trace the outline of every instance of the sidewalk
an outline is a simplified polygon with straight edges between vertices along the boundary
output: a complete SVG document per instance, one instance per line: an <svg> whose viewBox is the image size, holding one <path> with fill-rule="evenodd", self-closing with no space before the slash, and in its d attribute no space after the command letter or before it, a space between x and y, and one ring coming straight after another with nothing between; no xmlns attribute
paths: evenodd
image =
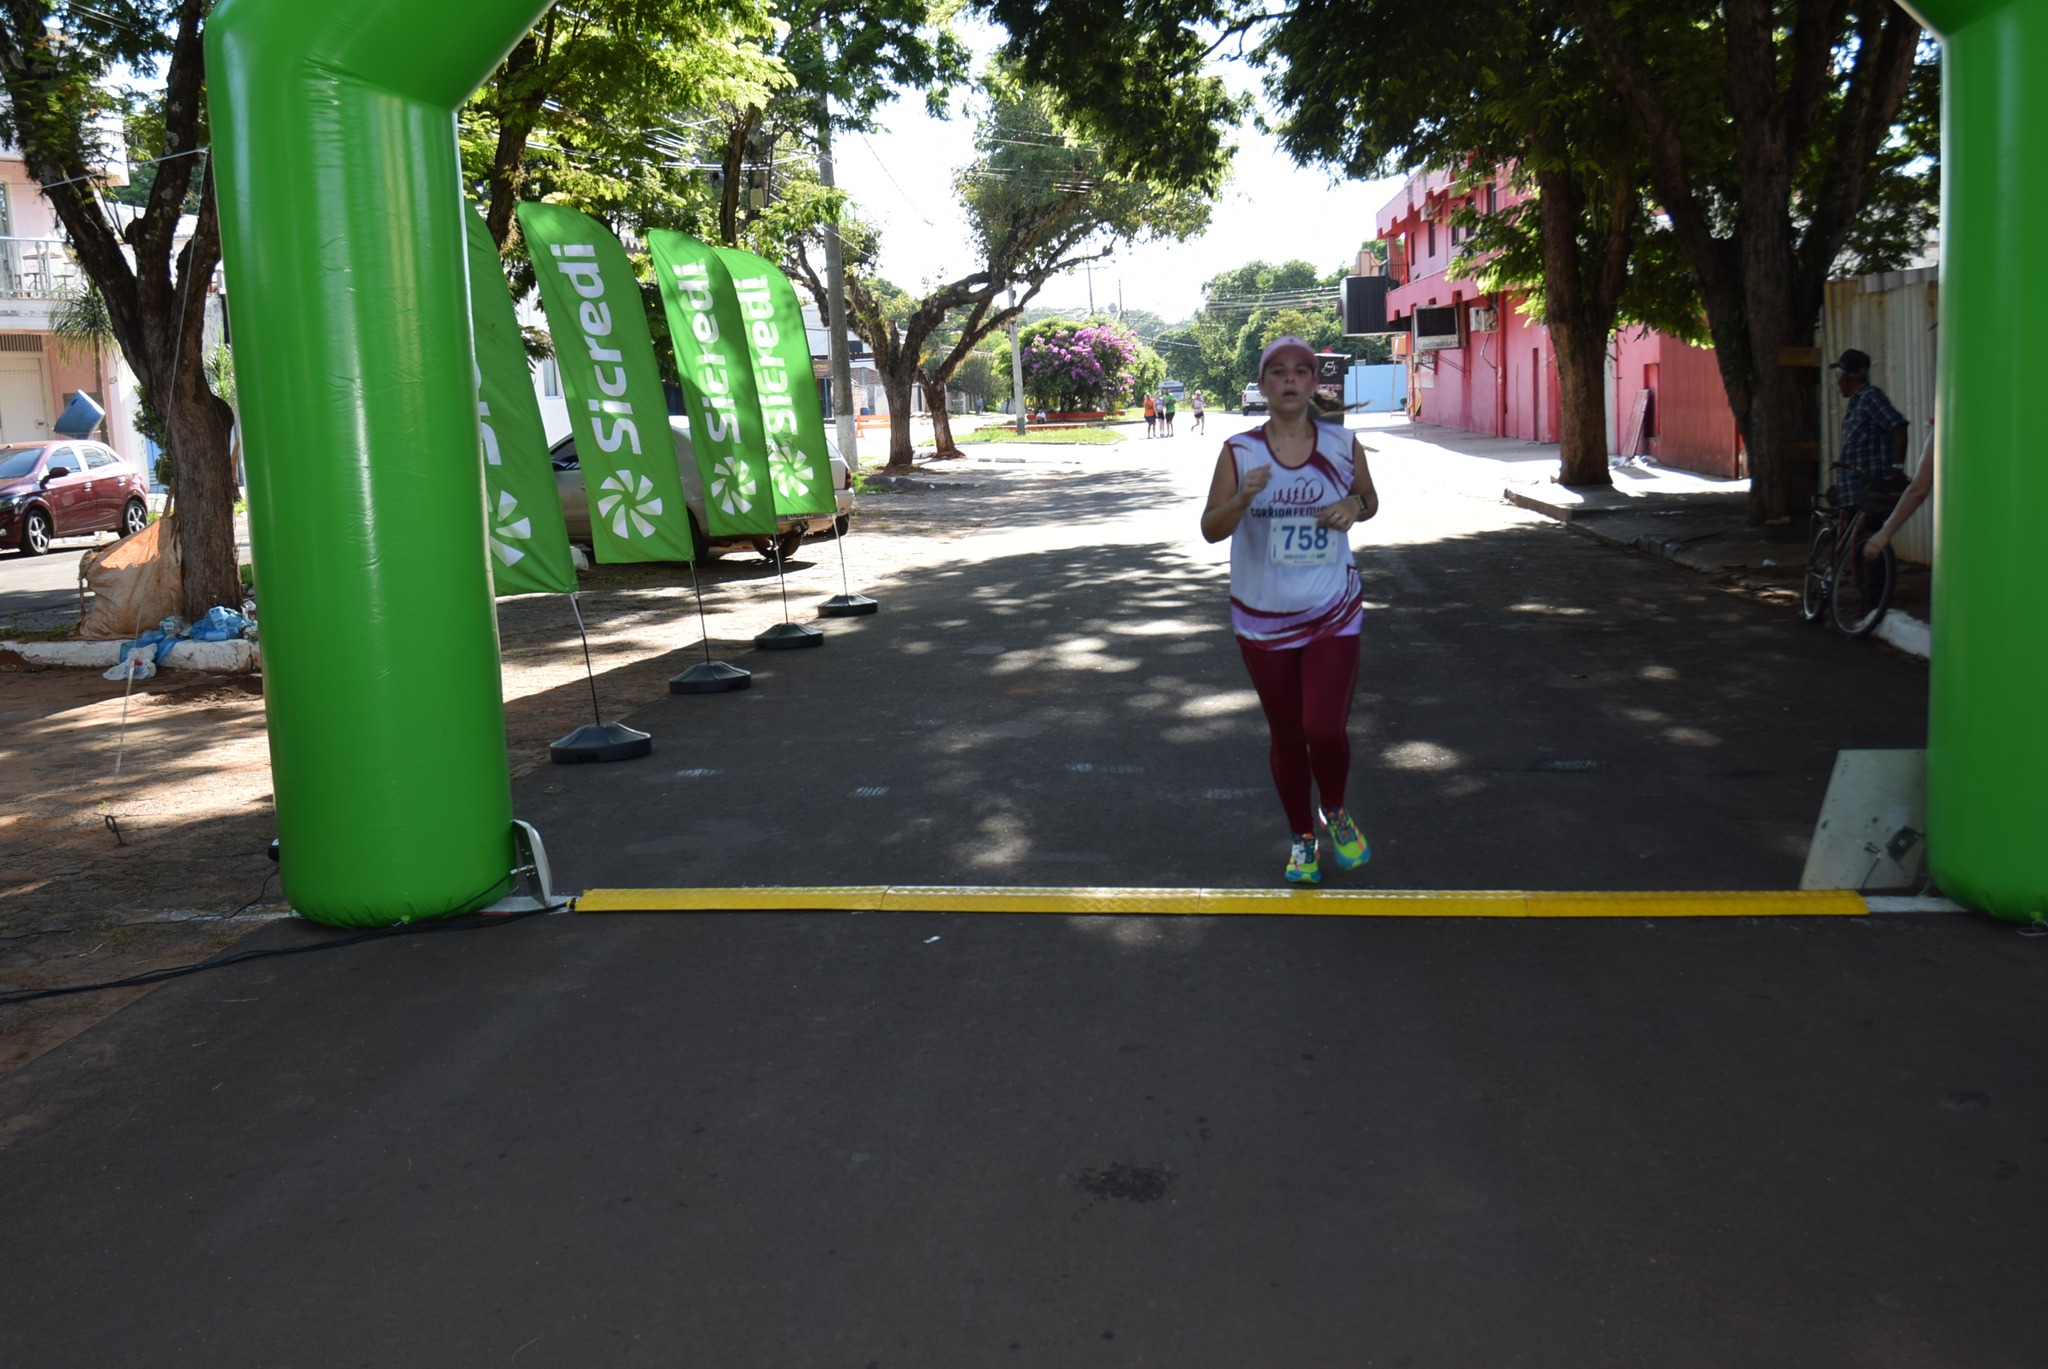
<svg viewBox="0 0 2048 1369"><path fill-rule="evenodd" d="M1560 462L1560 447L1396 421L1387 427L1367 430L1367 441L1409 441L1489 464L1504 483L1501 495L1508 502L1555 519L1596 541L1651 554L1745 589L1798 600L1810 530L1805 517L1780 526L1757 527L1747 524L1749 480L1715 478L1655 465L1611 464L1612 489L1576 489L1554 483ZM1873 635L1923 660L1930 652L1930 572L1926 566L1901 562L1893 606Z"/></svg>

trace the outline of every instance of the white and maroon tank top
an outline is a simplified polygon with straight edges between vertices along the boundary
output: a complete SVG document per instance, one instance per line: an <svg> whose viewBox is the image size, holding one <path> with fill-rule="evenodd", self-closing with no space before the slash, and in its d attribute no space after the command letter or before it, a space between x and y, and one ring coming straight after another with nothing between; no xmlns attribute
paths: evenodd
<svg viewBox="0 0 2048 1369"><path fill-rule="evenodd" d="M1362 587L1345 532L1314 527L1318 512L1351 493L1354 470L1351 435L1347 429L1317 422L1315 446L1306 464L1291 469L1275 462L1263 426L1228 440L1239 482L1254 468L1271 466L1270 484L1256 495L1233 534L1231 552L1231 609L1233 629L1241 639L1270 648L1297 647L1324 636L1358 635L1362 627Z"/></svg>

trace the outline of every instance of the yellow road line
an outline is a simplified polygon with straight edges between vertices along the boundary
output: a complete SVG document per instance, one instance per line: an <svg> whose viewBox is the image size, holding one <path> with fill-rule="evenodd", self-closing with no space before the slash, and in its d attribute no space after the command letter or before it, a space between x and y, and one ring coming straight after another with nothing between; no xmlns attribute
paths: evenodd
<svg viewBox="0 0 2048 1369"><path fill-rule="evenodd" d="M1616 892L949 886L728 887L724 888L591 889L575 901L578 912L617 912L790 910L1105 915L1243 915L1576 918L1661 918L1865 915L1865 899L1852 891L1642 891Z"/></svg>

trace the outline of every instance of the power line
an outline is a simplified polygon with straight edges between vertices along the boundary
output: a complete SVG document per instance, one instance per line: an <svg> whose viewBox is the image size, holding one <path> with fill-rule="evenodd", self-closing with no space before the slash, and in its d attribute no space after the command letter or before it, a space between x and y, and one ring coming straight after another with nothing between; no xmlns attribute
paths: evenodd
<svg viewBox="0 0 2048 1369"><path fill-rule="evenodd" d="M861 140L875 162L898 193L927 227L937 228L936 224L924 215L916 203L903 189L864 133L859 133Z"/></svg>

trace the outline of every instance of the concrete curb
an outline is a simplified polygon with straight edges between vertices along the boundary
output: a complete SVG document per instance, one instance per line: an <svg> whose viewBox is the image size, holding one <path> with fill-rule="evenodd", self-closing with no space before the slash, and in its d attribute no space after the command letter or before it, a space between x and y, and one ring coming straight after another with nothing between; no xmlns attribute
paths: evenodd
<svg viewBox="0 0 2048 1369"><path fill-rule="evenodd" d="M117 664L120 641L72 641L26 642L0 641L0 661L11 661L32 666L107 669ZM260 670L261 660L257 643L244 639L216 642L179 641L158 667L215 673L244 674Z"/></svg>
<svg viewBox="0 0 2048 1369"><path fill-rule="evenodd" d="M1601 530L1597 516L1588 520L1587 515L1613 512L1607 509L1574 510L1561 508L1510 488L1502 492L1506 501L1557 520L1572 530L1607 545L1647 553L1694 571L1711 575L1726 574L1724 567L1697 554L1685 543L1674 538L1651 536L1624 537ZM1892 609L1879 624L1872 635L1901 651L1924 660L1931 659L1931 625L1910 614Z"/></svg>
<svg viewBox="0 0 2048 1369"><path fill-rule="evenodd" d="M867 490L878 493L947 491L979 488L981 483L951 479L932 480L909 476L869 473L864 476Z"/></svg>

